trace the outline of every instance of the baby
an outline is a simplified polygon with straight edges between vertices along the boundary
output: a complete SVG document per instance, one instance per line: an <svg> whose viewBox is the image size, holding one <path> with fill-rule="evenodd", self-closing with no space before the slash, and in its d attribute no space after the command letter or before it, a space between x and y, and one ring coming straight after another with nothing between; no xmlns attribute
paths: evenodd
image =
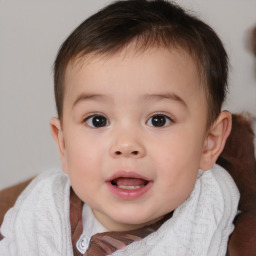
<svg viewBox="0 0 256 256"><path fill-rule="evenodd" d="M233 232L233 220L236 215L239 193L230 175L215 163L223 149L231 128L231 114L221 109L227 89L228 58L220 40L210 27L172 3L165 1L130 0L114 2L83 22L63 43L56 58L54 71L55 95L58 117L51 120L51 130L60 152L63 173L57 170L43 173L32 182L19 198L15 206L7 214L1 230L4 237L0 244L1 255L180 255L226 255L228 236ZM71 217L73 199L83 203L78 222L79 228L74 231ZM126 236L126 243L123 239L122 235Z"/></svg>

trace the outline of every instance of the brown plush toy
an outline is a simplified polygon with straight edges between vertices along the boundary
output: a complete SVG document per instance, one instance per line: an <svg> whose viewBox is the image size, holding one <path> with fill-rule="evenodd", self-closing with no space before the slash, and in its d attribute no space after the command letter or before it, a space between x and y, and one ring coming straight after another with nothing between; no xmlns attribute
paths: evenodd
<svg viewBox="0 0 256 256"><path fill-rule="evenodd" d="M253 143L254 135L252 128L252 124L253 118L247 114L248 115L233 115L232 118L233 125L231 134L227 141L224 150L218 160L217 163L225 168L231 175L235 181L241 194L239 205L239 209L241 212L234 221L235 229L229 238L228 251L230 256L256 256L256 162L254 152L254 147Z"/></svg>

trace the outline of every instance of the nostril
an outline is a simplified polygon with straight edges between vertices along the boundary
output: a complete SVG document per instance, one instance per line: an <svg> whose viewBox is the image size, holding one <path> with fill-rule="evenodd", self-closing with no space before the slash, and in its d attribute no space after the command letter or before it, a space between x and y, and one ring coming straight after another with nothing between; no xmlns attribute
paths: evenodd
<svg viewBox="0 0 256 256"><path fill-rule="evenodd" d="M133 155L137 156L139 153L139 151L133 151L132 150L131 155ZM115 155L122 155L122 152L121 151L117 151L116 150Z"/></svg>

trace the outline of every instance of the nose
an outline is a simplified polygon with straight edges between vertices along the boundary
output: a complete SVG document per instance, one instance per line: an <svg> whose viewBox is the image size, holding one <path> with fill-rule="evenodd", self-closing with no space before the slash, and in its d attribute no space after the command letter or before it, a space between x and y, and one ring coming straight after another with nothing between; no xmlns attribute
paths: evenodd
<svg viewBox="0 0 256 256"><path fill-rule="evenodd" d="M128 133L120 135L118 137L113 144L110 149L110 153L112 157L117 158L117 157L136 158L141 158L145 156L146 154L146 150L141 141L135 134L130 134L128 131Z"/></svg>

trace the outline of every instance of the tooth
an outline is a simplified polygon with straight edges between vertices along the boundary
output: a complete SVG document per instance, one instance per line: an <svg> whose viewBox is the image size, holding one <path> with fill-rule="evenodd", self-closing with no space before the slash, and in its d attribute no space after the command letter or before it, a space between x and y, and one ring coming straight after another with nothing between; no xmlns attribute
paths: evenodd
<svg viewBox="0 0 256 256"><path fill-rule="evenodd" d="M144 187L142 186L117 186L118 188L125 189L138 189Z"/></svg>

